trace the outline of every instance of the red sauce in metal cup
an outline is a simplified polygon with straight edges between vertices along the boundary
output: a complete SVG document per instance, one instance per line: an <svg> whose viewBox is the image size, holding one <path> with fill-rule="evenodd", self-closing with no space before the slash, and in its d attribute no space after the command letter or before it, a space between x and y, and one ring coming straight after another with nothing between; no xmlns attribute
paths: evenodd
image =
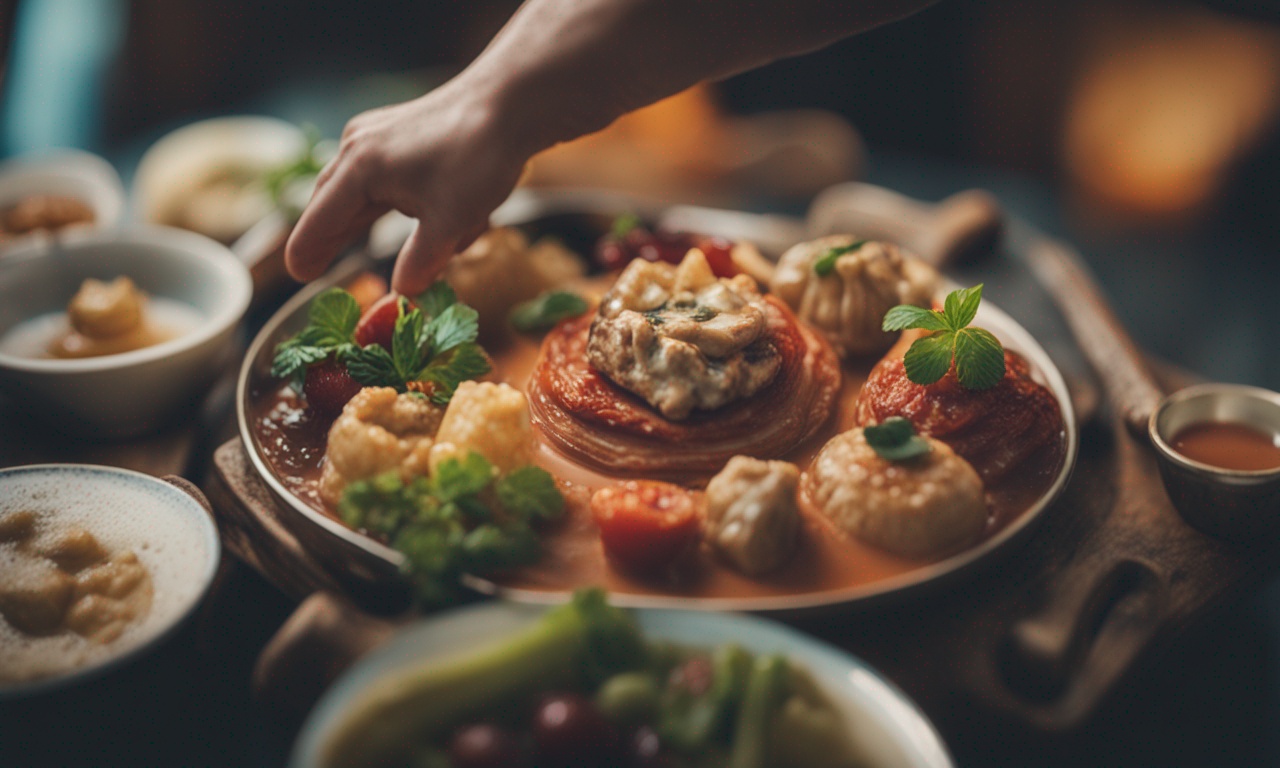
<svg viewBox="0 0 1280 768"><path fill-rule="evenodd" d="M1238 422L1196 422L1179 431L1171 442L1177 452L1192 460L1224 469L1244 471L1260 471L1280 468L1280 437Z"/></svg>

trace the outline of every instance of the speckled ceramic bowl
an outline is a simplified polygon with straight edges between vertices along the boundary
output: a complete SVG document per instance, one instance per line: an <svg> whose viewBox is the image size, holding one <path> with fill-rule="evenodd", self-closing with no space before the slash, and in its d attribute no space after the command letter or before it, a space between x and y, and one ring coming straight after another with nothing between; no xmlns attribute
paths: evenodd
<svg viewBox="0 0 1280 768"><path fill-rule="evenodd" d="M149 612L117 639L102 647L86 642L63 652L85 652L84 663L65 672L14 682L0 681L0 700L38 695L96 677L141 655L158 645L187 619L209 590L221 555L216 526L197 490L188 490L149 475L122 469L88 465L52 464L0 469L0 517L26 510L63 519L87 530L110 551L132 550L151 575L154 593ZM5 645L12 630L0 617L0 665L21 663L13 647Z"/></svg>

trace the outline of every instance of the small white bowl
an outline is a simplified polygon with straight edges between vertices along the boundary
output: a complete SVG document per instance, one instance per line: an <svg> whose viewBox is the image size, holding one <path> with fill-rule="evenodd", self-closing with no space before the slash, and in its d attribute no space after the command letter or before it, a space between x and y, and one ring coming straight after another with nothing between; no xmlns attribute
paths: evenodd
<svg viewBox="0 0 1280 768"><path fill-rule="evenodd" d="M112 228L121 223L125 210L125 193L119 176L111 165L96 155L76 150L67 149L9 160L0 166L0 210L9 207L32 195L52 195L70 197L82 201L92 209L95 217L92 223L69 225L63 232L81 228ZM39 231L13 238L0 243L0 254L36 241L47 241L52 237L50 232Z"/></svg>
<svg viewBox="0 0 1280 768"><path fill-rule="evenodd" d="M194 407L195 399L233 361L236 326L251 302L252 286L248 270L226 247L197 234L164 227L138 226L113 232L81 230L49 243L34 243L8 253L0 262L0 387L29 412L71 429L117 439L152 430L182 407ZM128 276L147 294L180 302L193 308L201 317L193 329L165 342L129 352L85 359L42 359L18 356L3 350L5 335L19 323L47 313L62 311L85 278L109 280L119 276Z"/></svg>
<svg viewBox="0 0 1280 768"><path fill-rule="evenodd" d="M132 205L138 220L169 225L184 201L213 174L226 167L243 167L264 171L294 160L306 146L306 136L296 125L274 118L259 116L232 116L209 119L189 124L162 137L145 152L137 168L132 184ZM271 204L264 198L261 210L251 206L232 217L235 221L224 222L222 231L201 232L224 242L232 242L272 211Z"/></svg>
<svg viewBox="0 0 1280 768"><path fill-rule="evenodd" d="M222 554L217 529L203 501L167 482L135 471L90 465L48 464L0 470L0 516L17 511L67 510L65 519L93 534L109 551L132 550L151 575L154 593L149 613L106 647L85 646L89 654L85 664L57 674L20 682L0 682L0 701L45 693L100 675L153 648L182 624L207 594Z"/></svg>

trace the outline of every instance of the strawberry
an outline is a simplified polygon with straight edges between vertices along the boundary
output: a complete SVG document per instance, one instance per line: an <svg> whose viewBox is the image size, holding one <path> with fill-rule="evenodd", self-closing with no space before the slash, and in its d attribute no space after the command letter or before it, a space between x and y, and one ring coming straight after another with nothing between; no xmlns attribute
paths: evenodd
<svg viewBox="0 0 1280 768"><path fill-rule="evenodd" d="M326 361L309 367L306 371L303 390L308 406L320 414L336 416L351 399L361 390L362 386L351 377L345 366L334 361Z"/></svg>
<svg viewBox="0 0 1280 768"><path fill-rule="evenodd" d="M395 325L400 315L398 303L401 296L395 293L388 293L372 305L361 317L355 329L355 342L362 347L376 343L390 351Z"/></svg>

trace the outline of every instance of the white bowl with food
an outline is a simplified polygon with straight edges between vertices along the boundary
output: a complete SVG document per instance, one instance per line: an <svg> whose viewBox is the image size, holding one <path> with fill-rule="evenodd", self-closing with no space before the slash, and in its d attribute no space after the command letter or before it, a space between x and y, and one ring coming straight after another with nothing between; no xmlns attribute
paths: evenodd
<svg viewBox="0 0 1280 768"><path fill-rule="evenodd" d="M229 245L276 209L265 179L267 173L301 158L308 148L306 134L295 125L275 118L259 116L234 116L202 120L171 132L152 145L142 157L133 180L132 201L136 215L142 221L189 229Z"/></svg>
<svg viewBox="0 0 1280 768"><path fill-rule="evenodd" d="M33 240L47 240L58 232L83 227L111 228L120 223L125 211L125 194L119 177L113 167L100 157L76 150L59 150L44 154L18 158L0 165L0 253Z"/></svg>
<svg viewBox="0 0 1280 768"><path fill-rule="evenodd" d="M32 243L12 251L0 263L0 388L28 413L74 430L112 438L132 436L155 428L183 407L190 407L233 356L236 326L249 304L252 290L248 270L222 245L193 233L158 227L134 227L123 231L79 231L49 243Z"/></svg>
<svg viewBox="0 0 1280 768"><path fill-rule="evenodd" d="M0 471L0 700L35 695L98 675L152 648L182 623L209 590L221 554L216 527L201 501L168 482L136 472L99 466L62 464L19 467Z"/></svg>
<svg viewBox="0 0 1280 768"><path fill-rule="evenodd" d="M324 696L305 723L289 764L295 768L343 768L348 765L517 766L536 764L590 766L693 764L704 766L761 766L943 768L953 765L946 748L928 719L907 696L860 660L784 626L752 616L643 609L629 613L605 605L598 592L579 593L571 604L548 609L496 602L458 610L410 626L346 673Z"/></svg>

